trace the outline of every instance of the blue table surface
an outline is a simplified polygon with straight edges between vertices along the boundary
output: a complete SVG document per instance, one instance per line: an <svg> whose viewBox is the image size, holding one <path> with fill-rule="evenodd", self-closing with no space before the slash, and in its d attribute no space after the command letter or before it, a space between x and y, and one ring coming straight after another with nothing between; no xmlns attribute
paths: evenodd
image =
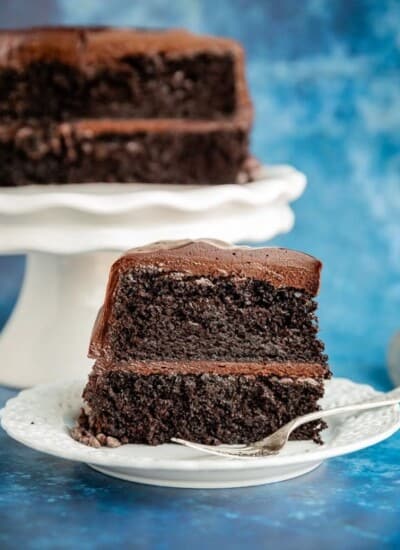
<svg viewBox="0 0 400 550"><path fill-rule="evenodd" d="M8 439L2 431L0 437L0 548L88 548L124 545L139 548L268 548L399 548L400 436L396 436L376 446L352 455L330 460L313 472L297 479L272 485L241 489L195 490L161 488L128 483L104 476L86 466L40 454ZM0 394L1 402L13 395L14 391L2 389Z"/></svg>
<svg viewBox="0 0 400 550"><path fill-rule="evenodd" d="M252 148L258 157L270 163L291 163L306 173L310 184L304 196L295 204L296 226L290 234L278 237L271 243L307 251L321 258L325 265L320 300L320 327L334 373L384 390L391 388L385 357L389 339L400 326L400 44L398 30L400 3L392 0L306 0L300 3L295 0L207 0L84 2L49 0L32 3L17 0L0 3L0 27L50 23L190 27L196 31L233 36L246 44L248 75L256 111ZM0 548L105 548L117 544L140 548L266 548L400 548L400 435L353 455L330 460L314 472L298 479L269 486L229 490L180 490L142 486L105 477L80 464L71 463L34 452L13 441L0 430ZM20 257L4 257L0 259L0 324L5 323L16 299L23 274L24 259ZM4 388L0 390L0 405L16 392Z"/></svg>

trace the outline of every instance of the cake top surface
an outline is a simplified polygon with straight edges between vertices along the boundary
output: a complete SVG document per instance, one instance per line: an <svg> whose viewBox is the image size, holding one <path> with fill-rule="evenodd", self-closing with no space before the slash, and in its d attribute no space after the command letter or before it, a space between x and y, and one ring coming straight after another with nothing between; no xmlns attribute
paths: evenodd
<svg viewBox="0 0 400 550"><path fill-rule="evenodd" d="M40 60L45 61L57 60L72 64L82 61L86 64L107 62L125 55L140 54L158 54L162 53L167 55L194 54L204 52L212 53L216 55L230 53L241 58L243 51L239 43L231 39L206 35L198 35L182 29L171 29L163 30L103 27L38 27L25 29L0 30L0 65L13 65L17 68L34 61Z"/></svg>
<svg viewBox="0 0 400 550"><path fill-rule="evenodd" d="M277 247L259 248L244 246L235 246L222 241L211 239L204 239L192 240L160 241L130 250L115 262L111 269L110 282L123 271L135 266L152 266L167 271L174 271L203 276L225 276L234 275L253 278L267 281L277 288L284 287L296 288L314 295L318 292L322 265L320 261L310 255L292 250Z"/></svg>

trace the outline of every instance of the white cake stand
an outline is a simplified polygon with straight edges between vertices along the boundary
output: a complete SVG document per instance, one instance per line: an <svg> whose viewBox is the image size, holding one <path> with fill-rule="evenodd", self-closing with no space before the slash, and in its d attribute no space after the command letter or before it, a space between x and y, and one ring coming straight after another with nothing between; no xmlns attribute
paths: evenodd
<svg viewBox="0 0 400 550"><path fill-rule="evenodd" d="M103 300L108 271L111 263L123 250L152 241L167 239L211 237L231 241L264 241L292 228L295 219L289 203L300 196L307 184L304 175L288 166L269 166L261 169L256 181L245 185L195 186L124 184L101 184L57 186L34 186L0 190L0 254L27 253L26 273L18 302L0 338L0 384L22 387L67 377L81 376L89 370L91 363L86 357L90 333L97 311Z"/></svg>

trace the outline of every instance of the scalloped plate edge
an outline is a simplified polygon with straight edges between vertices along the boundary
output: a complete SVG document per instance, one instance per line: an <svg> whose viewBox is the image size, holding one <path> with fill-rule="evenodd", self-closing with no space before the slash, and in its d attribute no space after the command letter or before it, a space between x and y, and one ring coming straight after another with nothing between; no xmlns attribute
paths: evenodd
<svg viewBox="0 0 400 550"><path fill-rule="evenodd" d="M213 470L286 466L311 462L319 462L325 459L354 452L375 444L388 438L400 428L400 411L398 405L374 411L375 431L349 443L337 446L328 444L325 448L314 445L311 449L291 455L283 455L247 460L221 459L217 457L209 458L200 453L193 456L185 447L175 447L179 455L168 458L162 458L163 451L170 445L148 448L150 452L158 452L161 456L156 458L136 455L135 448L147 449L147 446L128 445L116 449L92 449L75 442L68 436L64 413L57 430L49 424L51 430L55 431L58 438L61 436L64 447L48 444L28 431L28 435L24 432L32 421L41 421L46 427L46 415L62 414L60 407L68 392L81 390L84 384L83 380L44 385L22 391L19 395L9 400L4 408L0 424L11 437L33 449L63 458L107 467L150 468L173 470ZM355 392L368 397L376 392L369 386L357 384L346 379L335 378L327 383L327 391L336 384L342 394L346 390L348 395ZM57 403L53 403L54 410L47 411L43 402L43 396L51 400L56 399ZM342 427L352 420L372 413L368 412L343 419L341 423ZM21 405L28 408L28 416L17 412ZM126 449L130 456L118 455L120 449ZM381 429L382 422L390 412L389 418ZM79 402L72 408L79 409ZM39 406L36 400L40 397Z"/></svg>

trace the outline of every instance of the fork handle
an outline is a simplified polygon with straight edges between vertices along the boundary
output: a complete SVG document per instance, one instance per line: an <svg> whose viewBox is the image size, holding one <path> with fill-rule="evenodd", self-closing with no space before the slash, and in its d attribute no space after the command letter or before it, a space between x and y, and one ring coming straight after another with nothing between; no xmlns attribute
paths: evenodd
<svg viewBox="0 0 400 550"><path fill-rule="evenodd" d="M348 412L353 412L365 410L369 410L386 406L395 405L400 402L400 388L396 388L396 389L381 396L376 397L363 402L341 406L326 410L322 410L310 413L293 420L291 428L293 430L299 426L312 421Z"/></svg>

